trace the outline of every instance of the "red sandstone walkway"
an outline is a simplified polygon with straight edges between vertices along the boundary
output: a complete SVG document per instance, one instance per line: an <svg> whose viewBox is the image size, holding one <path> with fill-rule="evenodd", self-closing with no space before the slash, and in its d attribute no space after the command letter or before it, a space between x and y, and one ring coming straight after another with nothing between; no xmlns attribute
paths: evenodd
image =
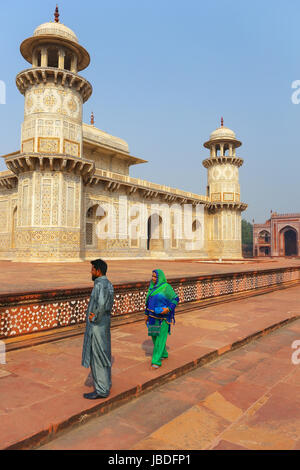
<svg viewBox="0 0 300 470"><path fill-rule="evenodd" d="M0 365L0 448L4 449L19 444L19 447L33 447L32 437L36 436L36 442L41 442L63 427L83 422L88 414L108 411L123 399L132 399L144 389L148 389L182 373L207 355L218 357L230 349L233 343L250 337L257 332L261 332L271 326L300 315L300 287L292 288L226 304L221 304L177 316L177 321L171 336L168 338L169 358L158 371L154 372L149 369L152 345L146 334L143 322L121 326L112 330L113 376L113 385L110 397L104 400L90 402L82 397L83 392L92 390L88 370L80 367L82 336L15 351L7 353L7 365ZM290 350L285 345L281 352L282 362L276 369L267 366L257 374L250 375L249 379L255 387L264 381L267 386L284 368L287 374L296 368L290 361ZM229 367L223 374L225 379L219 378L219 383L226 382L226 376L231 374ZM291 331L290 336L291 343L297 335ZM241 361L247 369L247 356ZM27 443L19 443L27 439Z"/></svg>
<svg viewBox="0 0 300 470"><path fill-rule="evenodd" d="M138 282L150 280L152 270L156 268L161 269L165 272L167 278L181 278L189 276L235 272L275 268L300 265L300 259L295 258L287 259L270 259L264 260L255 260L231 263L227 262L217 263L200 262L196 260L178 260L174 261L164 260L114 260L108 261L109 268L108 273L109 279L115 284L126 282ZM90 272L90 262L74 263L15 263L8 261L0 261L0 293L9 293L28 292L61 288L92 287Z"/></svg>
<svg viewBox="0 0 300 470"><path fill-rule="evenodd" d="M209 364L195 370L136 399L104 416L96 418L66 433L39 449L44 450L88 450L92 449L113 450L129 449L138 450L180 449L189 450L211 449L216 450L300 450L300 365L291 366L292 342L300 339L300 319L272 333Z"/></svg>

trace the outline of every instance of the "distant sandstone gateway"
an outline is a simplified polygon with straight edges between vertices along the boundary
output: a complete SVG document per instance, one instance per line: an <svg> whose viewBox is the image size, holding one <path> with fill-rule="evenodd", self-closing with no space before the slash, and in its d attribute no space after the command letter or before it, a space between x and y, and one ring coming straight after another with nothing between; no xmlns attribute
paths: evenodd
<svg viewBox="0 0 300 470"><path fill-rule="evenodd" d="M206 195L200 195L130 177L129 170L131 165L141 164L146 161L131 155L126 142L95 127L93 114L90 125L82 122L82 107L92 94L92 85L78 73L89 65L90 57L87 51L81 46L75 33L60 22L56 13L55 21L39 25L31 37L21 43L22 56L33 66L17 74L16 85L25 98L24 120L21 135L21 150L3 156L8 170L0 172L0 259L35 262L88 260L96 257L115 258L241 258L241 213L248 206L240 201L239 168L244 161L236 155L236 149L242 145L233 132L222 124L213 132L204 147L210 150L210 156L202 162L208 173ZM121 233L119 223L113 238L99 236L99 223L107 216L105 206L110 205L118 216L120 209L120 197L127 200L127 217L133 219L131 208L138 204L143 205L147 215L136 229L137 236L133 237L130 231ZM178 232L178 221L183 222L184 212L181 208L186 205L191 208L191 236ZM166 236L166 206L170 209L168 217L170 229ZM153 214L153 205L158 208Z"/></svg>
<svg viewBox="0 0 300 470"><path fill-rule="evenodd" d="M281 214L271 211L270 218L263 224L253 223L253 255L257 257L268 256L276 257L299 256L300 250L300 213L293 213Z"/></svg>

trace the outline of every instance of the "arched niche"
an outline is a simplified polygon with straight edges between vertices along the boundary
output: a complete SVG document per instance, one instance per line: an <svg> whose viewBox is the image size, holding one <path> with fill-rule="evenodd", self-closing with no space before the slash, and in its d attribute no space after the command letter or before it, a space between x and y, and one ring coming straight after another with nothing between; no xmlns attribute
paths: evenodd
<svg viewBox="0 0 300 470"><path fill-rule="evenodd" d="M106 246L105 241L106 241L105 237L101 238L99 235L99 231L97 231L97 224L106 217L106 213L102 206L94 203L95 204L89 206L86 211L85 234L85 242L87 249L92 247L102 249Z"/></svg>
<svg viewBox="0 0 300 470"><path fill-rule="evenodd" d="M283 254L283 256L298 256L298 242L299 238L298 231L293 227L289 225L288 225L281 229L279 236L280 236L280 240L281 254Z"/></svg>
<svg viewBox="0 0 300 470"><path fill-rule="evenodd" d="M147 249L150 251L164 251L163 227L163 222L162 217L156 213L151 215L148 219L147 228Z"/></svg>

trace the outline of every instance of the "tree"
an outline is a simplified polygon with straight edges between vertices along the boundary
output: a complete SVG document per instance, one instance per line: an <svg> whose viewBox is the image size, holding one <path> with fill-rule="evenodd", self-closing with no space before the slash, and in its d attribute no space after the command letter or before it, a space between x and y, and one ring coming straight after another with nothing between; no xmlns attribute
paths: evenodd
<svg viewBox="0 0 300 470"><path fill-rule="evenodd" d="M242 246L243 256L247 257L252 256L253 250L253 225L249 222L248 222L244 219L242 219Z"/></svg>

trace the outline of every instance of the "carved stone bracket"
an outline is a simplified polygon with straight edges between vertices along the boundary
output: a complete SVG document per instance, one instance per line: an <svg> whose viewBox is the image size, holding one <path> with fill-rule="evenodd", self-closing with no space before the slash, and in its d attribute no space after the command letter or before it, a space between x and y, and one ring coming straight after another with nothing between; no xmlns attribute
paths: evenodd
<svg viewBox="0 0 300 470"><path fill-rule="evenodd" d="M152 198L157 197L158 193L159 192L146 188L148 189L144 188L143 187L142 191L144 198L148 199Z"/></svg>
<svg viewBox="0 0 300 470"><path fill-rule="evenodd" d="M23 71L18 74L16 78L16 84L21 94L25 94L26 90L33 85L37 85L42 82L45 83L53 81L56 84L60 84L63 86L67 86L76 90L82 95L83 102L86 102L92 94L92 86L85 78L66 70L60 70L56 68L46 67L48 68L38 67L37 68L29 69Z"/></svg>
<svg viewBox="0 0 300 470"><path fill-rule="evenodd" d="M17 187L18 180L16 176L14 174L8 175L4 175L3 177L0 173L0 189L3 188L8 189L12 189L16 187Z"/></svg>
<svg viewBox="0 0 300 470"><path fill-rule="evenodd" d="M214 213L219 209L230 209L239 210L243 211L247 209L248 205L244 203L240 202L210 202L205 204L205 207L209 212Z"/></svg>
<svg viewBox="0 0 300 470"><path fill-rule="evenodd" d="M21 153L12 157L6 158L6 166L16 175L20 175L18 174L37 170L44 171L62 171L77 174L83 176L85 182L86 181L91 178L95 170L95 165L92 161L76 157L63 154L55 154L25 153Z"/></svg>
<svg viewBox="0 0 300 470"><path fill-rule="evenodd" d="M218 157L212 157L205 159L202 163L205 168L208 168L217 164L223 164L230 163L238 167L242 166L242 165L244 161L243 159L235 156L220 156Z"/></svg>
<svg viewBox="0 0 300 470"><path fill-rule="evenodd" d="M106 190L107 190L111 192L117 191L120 187L120 183L115 182L111 181L106 183Z"/></svg>

